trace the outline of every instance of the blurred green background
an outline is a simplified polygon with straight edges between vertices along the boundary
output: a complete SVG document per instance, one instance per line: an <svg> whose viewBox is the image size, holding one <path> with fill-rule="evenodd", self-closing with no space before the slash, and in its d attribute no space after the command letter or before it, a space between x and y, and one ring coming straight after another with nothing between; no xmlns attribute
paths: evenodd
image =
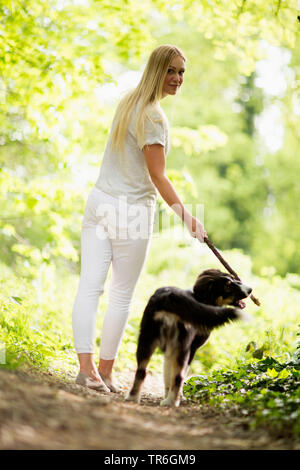
<svg viewBox="0 0 300 470"><path fill-rule="evenodd" d="M108 133L116 105L125 92L136 85L150 52L159 44L172 43L183 49L187 60L184 86L178 97L168 97L161 103L170 121L172 146L167 161L168 174L185 204L201 204L204 208L204 224L209 236L243 279L254 287L254 293L262 302L260 309L248 302L250 312L254 317L253 324L229 326L215 333L207 346L197 356L194 367L203 370L250 357L246 347L252 340L263 352L283 359L294 351L300 314L300 225L298 220L300 159L298 155L300 132L300 24L297 20L297 1L229 0L222 1L106 0L18 0L0 2L0 213L1 283L0 341L6 350L6 366L13 367L26 362L56 369L75 367L76 359L72 343L71 314L80 268L80 229L84 205L89 191L96 181ZM185 236L176 238L167 229L155 234L145 268L137 287L130 319L117 363L119 367L133 367L138 326L145 303L156 287L172 284L189 288L202 268L221 267L208 248ZM99 336L106 303L106 292L100 300L98 326ZM168 212L166 204L158 200L157 217Z"/></svg>

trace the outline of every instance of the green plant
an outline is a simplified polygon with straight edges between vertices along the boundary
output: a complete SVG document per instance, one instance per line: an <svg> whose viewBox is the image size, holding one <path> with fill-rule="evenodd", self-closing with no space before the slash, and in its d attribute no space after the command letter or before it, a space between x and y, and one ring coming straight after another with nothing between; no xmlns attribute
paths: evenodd
<svg viewBox="0 0 300 470"><path fill-rule="evenodd" d="M187 398L214 406L223 409L230 408L240 414L249 416L253 427L264 425L277 432L285 431L295 435L300 435L300 370L299 347L290 362L281 363L272 357L267 357L261 360L253 359L250 363L244 364L235 370L223 370L213 371L210 376L196 376L189 379L184 386L184 393Z"/></svg>

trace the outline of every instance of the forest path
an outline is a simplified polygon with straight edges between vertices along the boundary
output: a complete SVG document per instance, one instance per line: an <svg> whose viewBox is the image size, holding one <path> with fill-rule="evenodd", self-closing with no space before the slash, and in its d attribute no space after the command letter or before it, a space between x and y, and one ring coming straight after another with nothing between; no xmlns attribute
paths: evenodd
<svg viewBox="0 0 300 470"><path fill-rule="evenodd" d="M179 408L167 408L159 406L163 388L161 377L148 373L143 390L143 397L140 405L125 401L124 396L133 379L133 371L129 374L116 374L116 378L122 386L122 394L106 394L86 389L74 384L74 378L67 376L63 378L54 375L32 371L8 371L0 368L0 449L86 449L169 450L197 449L202 450L299 449L300 444L284 436L276 437L268 430L250 430L249 419L237 417L232 413L218 413L205 406L183 402Z"/></svg>

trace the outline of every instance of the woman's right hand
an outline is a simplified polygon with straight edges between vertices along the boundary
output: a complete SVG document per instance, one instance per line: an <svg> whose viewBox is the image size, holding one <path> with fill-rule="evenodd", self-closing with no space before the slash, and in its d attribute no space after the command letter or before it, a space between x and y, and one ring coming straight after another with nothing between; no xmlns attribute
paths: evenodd
<svg viewBox="0 0 300 470"><path fill-rule="evenodd" d="M184 219L185 224L190 233L193 238L197 238L200 242L204 242L204 238L208 236L207 235L206 230L205 230L203 225L198 219L191 215L187 215Z"/></svg>

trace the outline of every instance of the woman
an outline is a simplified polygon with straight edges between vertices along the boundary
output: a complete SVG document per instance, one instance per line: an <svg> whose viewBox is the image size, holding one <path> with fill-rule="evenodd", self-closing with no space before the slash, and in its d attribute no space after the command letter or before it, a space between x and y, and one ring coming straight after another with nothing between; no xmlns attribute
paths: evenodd
<svg viewBox="0 0 300 470"><path fill-rule="evenodd" d="M138 86L121 100L115 115L109 139L104 154L99 176L95 186L88 197L82 227L81 252L81 276L73 310L73 324L74 342L80 365L80 371L75 383L103 391L117 391L112 378L113 364L118 352L122 336L127 322L131 300L148 251L152 230L157 190L165 201L185 223L192 236L203 242L206 233L202 224L185 207L165 172L165 160L169 145L169 132L167 120L158 102L168 95L175 95L183 82L186 60L181 50L172 45L161 45L152 52ZM94 362L93 356L96 315L99 297L104 292L104 285L110 264L112 264L112 277L110 286L108 307L104 318L101 344L99 370ZM138 209L142 215L139 219L139 224L133 219Z"/></svg>

